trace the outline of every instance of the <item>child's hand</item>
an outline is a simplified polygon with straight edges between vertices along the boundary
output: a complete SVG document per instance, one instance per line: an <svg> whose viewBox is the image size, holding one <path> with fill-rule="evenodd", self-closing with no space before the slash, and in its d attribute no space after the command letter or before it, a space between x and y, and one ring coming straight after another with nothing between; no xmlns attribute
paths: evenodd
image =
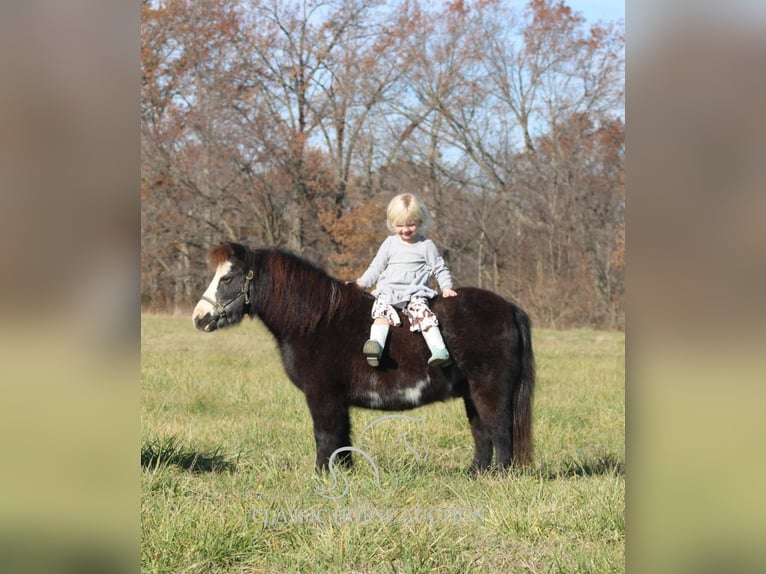
<svg viewBox="0 0 766 574"><path fill-rule="evenodd" d="M445 297L452 297L457 296L457 292L451 288L447 288L442 291L442 296Z"/></svg>

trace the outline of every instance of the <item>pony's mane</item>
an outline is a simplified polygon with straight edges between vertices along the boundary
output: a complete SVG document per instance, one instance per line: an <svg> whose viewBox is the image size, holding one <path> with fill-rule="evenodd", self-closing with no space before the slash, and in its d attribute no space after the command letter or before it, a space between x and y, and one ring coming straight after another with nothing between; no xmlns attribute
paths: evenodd
<svg viewBox="0 0 766 574"><path fill-rule="evenodd" d="M254 266L259 269L263 279L267 284L260 283L261 291L256 295L263 319L286 331L307 334L313 332L320 324L329 324L339 321L358 307L365 297L364 292L354 285L348 285L328 275L324 269L288 251L277 249L267 249L253 252ZM255 261L262 258L261 268Z"/></svg>
<svg viewBox="0 0 766 574"><path fill-rule="evenodd" d="M209 249L206 256L207 262L211 268L216 268L221 263L229 260L233 253L233 248L228 244L222 243Z"/></svg>

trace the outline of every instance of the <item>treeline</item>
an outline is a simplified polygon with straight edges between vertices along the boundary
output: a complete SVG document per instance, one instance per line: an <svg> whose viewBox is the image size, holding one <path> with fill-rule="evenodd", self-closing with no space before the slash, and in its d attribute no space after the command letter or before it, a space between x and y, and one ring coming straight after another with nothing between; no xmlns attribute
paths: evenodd
<svg viewBox="0 0 766 574"><path fill-rule="evenodd" d="M622 22L589 25L563 2L533 0L525 5L489 0L442 2L407 0L146 0L142 4L141 102L142 168L142 302L145 310L189 310L210 278L204 259L205 250L222 240L289 248L320 264L337 277L353 280L363 271L385 235L385 207L391 196L408 190L424 196L437 221L430 235L441 248L458 284L484 286L522 304L538 326L622 328L624 321L624 27Z"/></svg>

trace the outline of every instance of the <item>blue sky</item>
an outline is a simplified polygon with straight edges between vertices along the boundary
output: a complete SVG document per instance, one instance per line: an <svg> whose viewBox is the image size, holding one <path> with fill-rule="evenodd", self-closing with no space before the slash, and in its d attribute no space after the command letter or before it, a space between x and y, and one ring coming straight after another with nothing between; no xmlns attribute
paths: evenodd
<svg viewBox="0 0 766 574"><path fill-rule="evenodd" d="M566 5L570 7L576 12L581 12L589 23L594 23L600 20L607 21L614 21L625 17L625 2L622 0L564 0Z"/></svg>

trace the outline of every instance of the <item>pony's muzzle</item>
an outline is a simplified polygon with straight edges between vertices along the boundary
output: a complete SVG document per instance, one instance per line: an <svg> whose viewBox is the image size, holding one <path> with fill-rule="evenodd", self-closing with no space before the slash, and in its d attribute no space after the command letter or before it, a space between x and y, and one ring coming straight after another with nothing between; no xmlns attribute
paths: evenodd
<svg viewBox="0 0 766 574"><path fill-rule="evenodd" d="M203 315L198 317L194 317L193 320L195 327L199 330L206 332L211 332L217 328L217 321L215 317L213 317L211 313L207 313Z"/></svg>
<svg viewBox="0 0 766 574"><path fill-rule="evenodd" d="M199 305L192 317L194 326L199 330L206 332L211 332L217 329L220 318L219 314L212 310L199 309Z"/></svg>

